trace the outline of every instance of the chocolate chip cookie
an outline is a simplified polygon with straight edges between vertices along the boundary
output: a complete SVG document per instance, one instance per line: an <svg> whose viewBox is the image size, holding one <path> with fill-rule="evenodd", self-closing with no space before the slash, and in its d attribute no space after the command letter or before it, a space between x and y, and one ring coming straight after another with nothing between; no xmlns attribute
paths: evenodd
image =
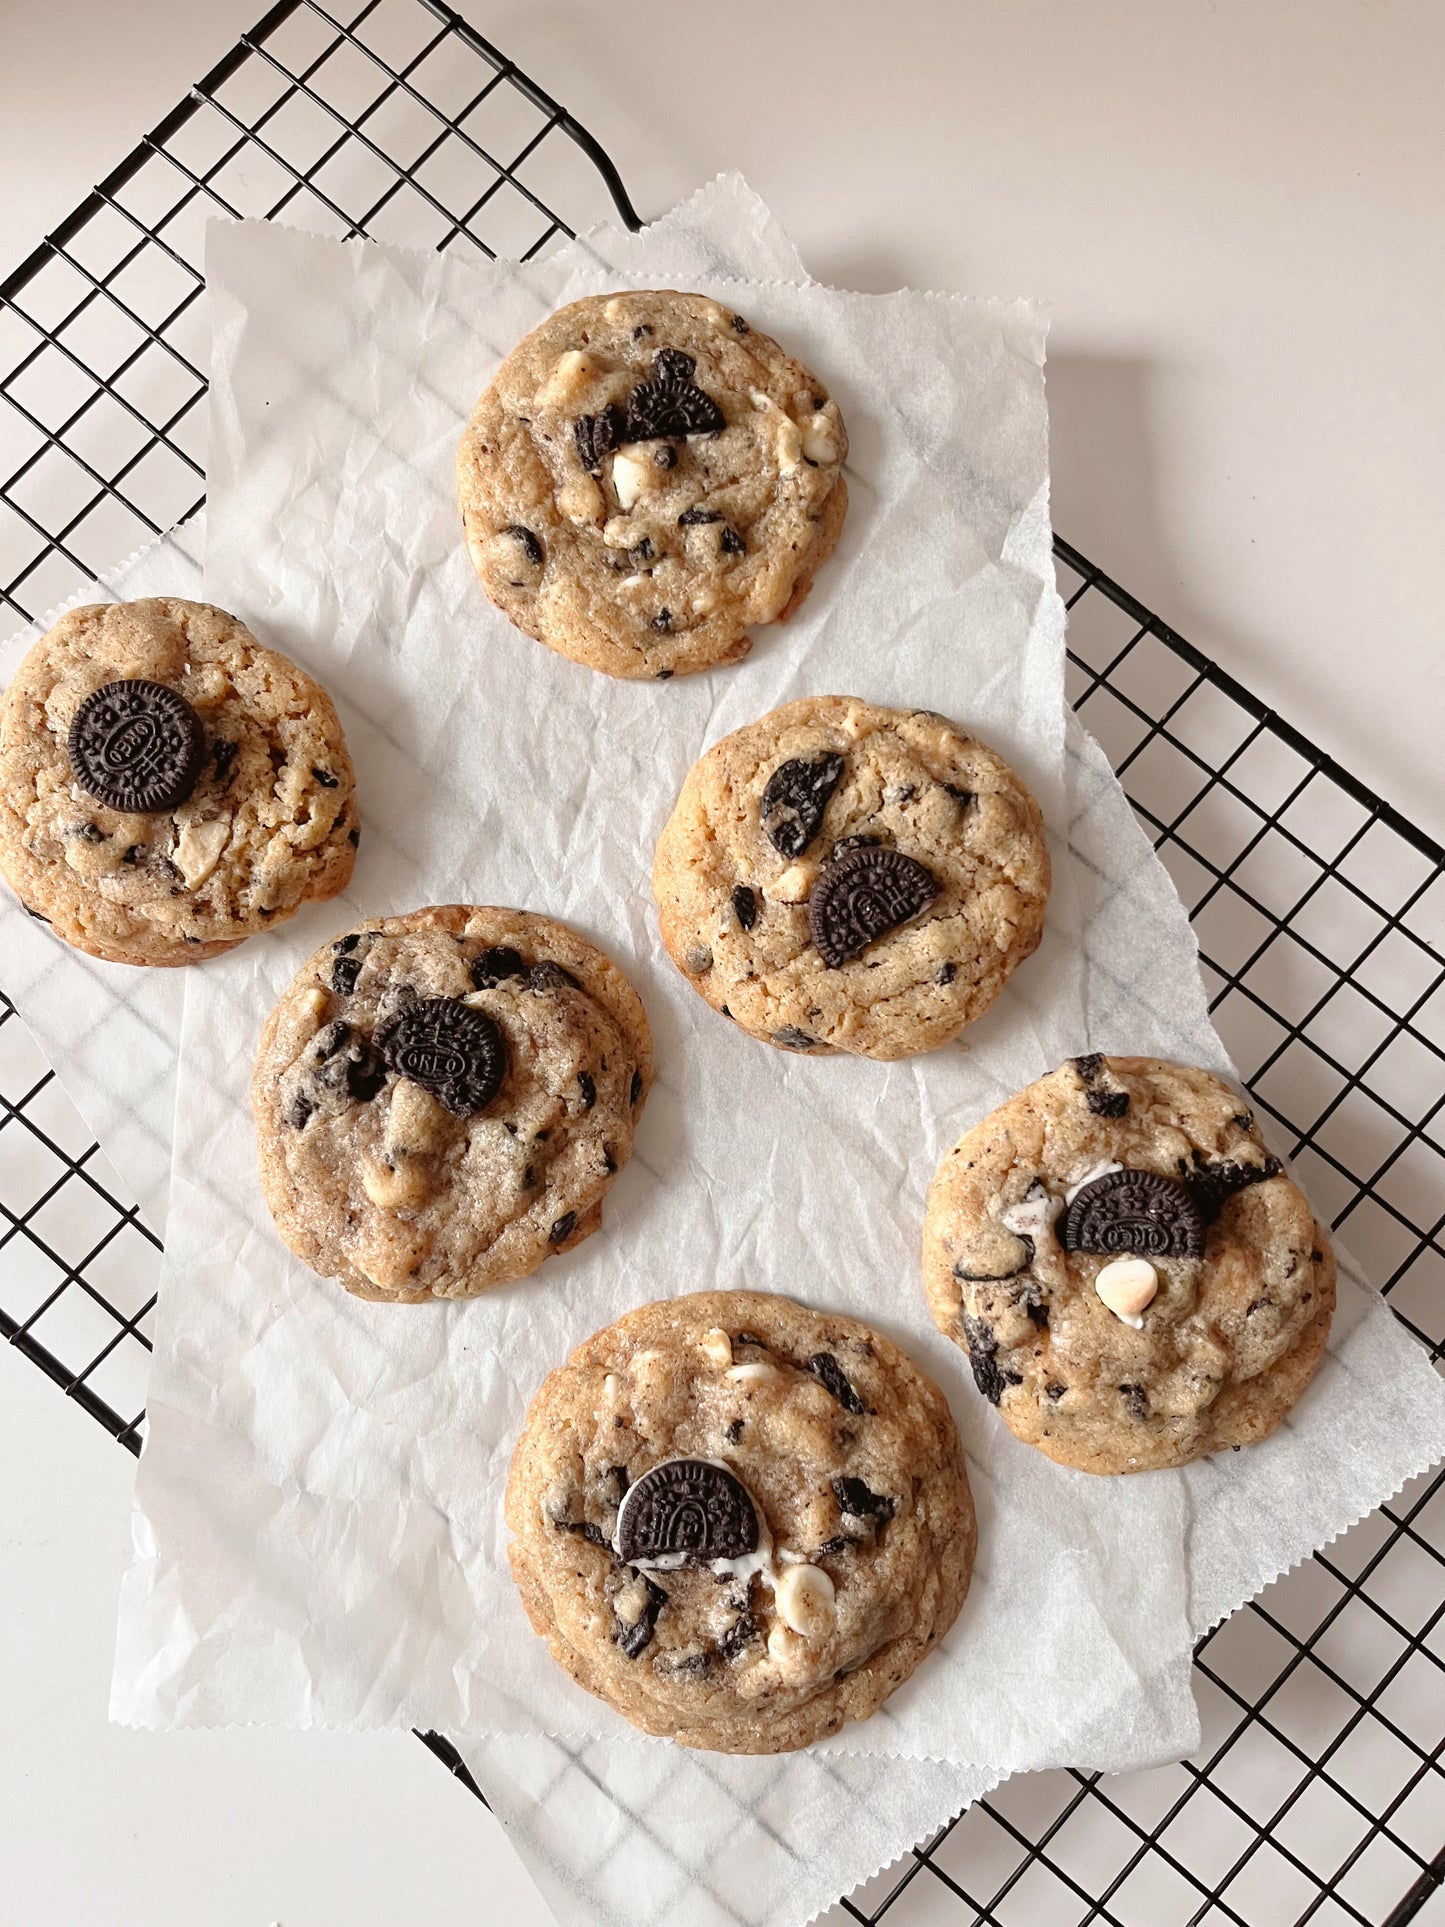
<svg viewBox="0 0 1445 1927"><path fill-rule="evenodd" d="M652 1073L650 1033L642 1006L627 979L602 953L564 925L523 911L447 905L362 924L314 953L283 995L263 1029L252 1086L263 1192L285 1241L309 1266L362 1297L397 1303L470 1297L501 1281L522 1278L600 1227L603 1197L627 1160Z"/></svg>
<svg viewBox="0 0 1445 1927"><path fill-rule="evenodd" d="M959 726L931 712L881 708L848 697L812 697L787 705L723 739L692 768L657 846L653 878L665 946L686 977L707 1001L754 1036L787 1050L896 1059L939 1047L990 1006L1012 971L1038 947L1051 869L1038 804L1008 765Z"/></svg>
<svg viewBox="0 0 1445 1927"><path fill-rule="evenodd" d="M958 1436L943 1394L889 1341L851 1318L816 1312L781 1297L737 1291L703 1293L642 1307L591 1338L546 1379L533 1401L511 1465L506 1498L512 1569L532 1624L570 1675L644 1731L707 1750L752 1754L795 1750L870 1715L952 1626L969 1588L976 1524Z"/></svg>
<svg viewBox="0 0 1445 1927"><path fill-rule="evenodd" d="M784 620L802 601L841 532L848 497L842 471L848 444L837 404L813 375L740 315L701 295L641 290L586 298L561 309L512 350L478 404L458 450L459 495L468 550L489 597L524 631L572 660L623 678L665 678L745 655L751 626Z"/></svg>
<svg viewBox="0 0 1445 1927"><path fill-rule="evenodd" d="M112 962L177 966L210 957L289 916L307 900L331 898L349 881L360 836L352 766L337 716L326 691L287 658L260 645L240 620L203 603L163 598L71 610L26 654L7 693L0 721L0 868L27 909L74 947Z"/></svg>
<svg viewBox="0 0 1445 1927"><path fill-rule="evenodd" d="M1101 1474L1170 1467L1266 1437L1301 1396L1323 1355L1335 1299L1335 1263L1328 1239L1299 1188L1285 1175L1237 1094L1208 1072L1151 1059L1094 1055L1076 1058L1013 1097L967 1134L943 1162L929 1192L923 1250L925 1288L934 1320L968 1354L975 1382L1014 1433L1062 1464Z"/></svg>

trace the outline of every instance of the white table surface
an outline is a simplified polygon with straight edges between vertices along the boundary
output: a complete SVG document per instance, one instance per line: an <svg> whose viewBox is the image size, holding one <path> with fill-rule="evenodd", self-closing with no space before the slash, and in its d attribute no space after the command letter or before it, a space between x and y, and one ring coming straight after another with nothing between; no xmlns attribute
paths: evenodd
<svg viewBox="0 0 1445 1927"><path fill-rule="evenodd" d="M1436 837L1445 839L1439 747L1445 724L1438 561L1445 518L1445 362L1437 348L1445 285L1445 10L1431 0L1094 0L925 0L881 10L872 0L738 0L704 11L661 0L465 0L462 10L600 136L646 216L719 169L739 166L782 216L819 279L875 290L905 284L1047 295L1056 309L1050 366L1055 523L1069 539ZM0 1918L151 1923L546 1923L550 1918L487 1814L409 1737L253 1733L134 1736L107 1727L103 1711L132 1462L26 1363L6 1351L0 1370L0 1651ZM260 14L263 0L0 0L0 273L20 259Z"/></svg>

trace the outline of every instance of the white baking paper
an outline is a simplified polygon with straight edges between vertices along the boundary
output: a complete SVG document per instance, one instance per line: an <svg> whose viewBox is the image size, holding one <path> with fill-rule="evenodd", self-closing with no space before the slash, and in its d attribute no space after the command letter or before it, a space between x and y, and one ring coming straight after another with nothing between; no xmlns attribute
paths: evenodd
<svg viewBox="0 0 1445 1927"><path fill-rule="evenodd" d="M970 1604L938 1654L873 1720L828 1745L1008 1770L1067 1761L1128 1765L1187 1743L1193 1711L1178 1667L1150 1694L1138 1682L1185 1645L1181 1495L1162 1485L1107 1495L1086 1478L1063 1510L1053 1469L992 1422L924 1311L913 1275L924 1188L965 1112L979 1112L1078 1045L1085 1014L1066 865L1052 937L963 1050L896 1067L780 1058L733 1031L695 998L659 949L647 883L653 842L690 764L721 733L811 688L942 708L976 726L1026 771L1054 822L1063 814L1062 620L1049 555L1041 320L1029 307L925 296L851 297L780 281L739 285L720 277L695 228L654 238L645 276L715 290L826 373L853 436L852 512L830 585L737 668L661 687L609 682L537 648L485 602L455 536L454 447L472 400L502 354L561 299L632 272L565 260L523 270L484 267L228 224L212 229L208 265L215 341L207 594L254 617L338 695L358 768L365 831L348 904L319 906L188 983L163 1317L118 1657L116 1713L141 1724L289 1720L636 1740L559 1671L526 1622L506 1567L499 1497L526 1403L546 1369L590 1332L646 1298L719 1283L776 1288L866 1317L897 1337L955 1394L979 1503L981 1551ZM292 1259L274 1233L255 1181L246 1083L263 1015L312 946L357 916L455 899L528 904L574 921L624 963L650 1009L660 1072L633 1162L608 1200L606 1232L535 1280L411 1317L349 1299ZM1056 1691L1040 1699L1022 1625L1048 1644Z"/></svg>

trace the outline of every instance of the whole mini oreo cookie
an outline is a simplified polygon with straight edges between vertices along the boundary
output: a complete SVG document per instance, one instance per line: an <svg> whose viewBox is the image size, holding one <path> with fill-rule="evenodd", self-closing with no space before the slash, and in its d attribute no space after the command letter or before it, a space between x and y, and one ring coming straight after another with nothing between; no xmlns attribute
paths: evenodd
<svg viewBox="0 0 1445 1927"><path fill-rule="evenodd" d="M760 1537L759 1520L753 1500L742 1482L722 1464L699 1458L675 1458L656 1465L630 1485L618 1513L615 1546L619 1558L632 1566L665 1570L745 1557L757 1550Z"/></svg>
<svg viewBox="0 0 1445 1927"><path fill-rule="evenodd" d="M1125 1168L1107 1173L1080 1188L1062 1220L1061 1239L1065 1250L1097 1254L1200 1259L1204 1252L1204 1219L1194 1195L1186 1185L1157 1172Z"/></svg>
<svg viewBox="0 0 1445 1927"><path fill-rule="evenodd" d="M809 929L815 946L827 968L838 968L879 937L921 912L938 895L939 885L926 866L894 848L865 846L853 849L822 870L808 902Z"/></svg>
<svg viewBox="0 0 1445 1927"><path fill-rule="evenodd" d="M193 792L205 757L204 731L199 716L182 695L164 684L144 679L127 679L105 684L79 704L66 743L71 767L81 788L105 806L128 813L161 813L175 808Z"/></svg>
<svg viewBox="0 0 1445 1927"><path fill-rule="evenodd" d="M506 1048L497 1025L484 1013L454 998L431 998L411 1004L386 1038L382 1052L391 1069L430 1092L453 1116L467 1117L483 1110L499 1090L506 1068Z"/></svg>

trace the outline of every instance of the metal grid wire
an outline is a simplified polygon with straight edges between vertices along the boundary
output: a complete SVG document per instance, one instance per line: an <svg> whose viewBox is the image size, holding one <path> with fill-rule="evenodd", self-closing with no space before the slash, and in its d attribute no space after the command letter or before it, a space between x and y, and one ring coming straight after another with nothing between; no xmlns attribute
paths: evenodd
<svg viewBox="0 0 1445 1927"><path fill-rule="evenodd" d="M614 168L588 134L471 28L435 0L378 0L344 13L314 0L283 0L0 289L0 604L27 622L199 506L204 486L201 230L210 213L262 215L321 231L510 255L535 254L615 208L638 224ZM1445 1348L1445 854L1060 540L1059 578L1070 607L1070 697L1109 755L1194 918L1218 1025L1278 1146L1437 1363ZM1200 1642L1195 1673L1207 1738L1191 1762L1111 1779L1060 1771L1011 1781L827 1917L908 1927L1159 1927L1445 1921L1445 1474L1415 1484ZM133 1452L139 1450L159 1246L0 992L0 1333ZM431 1734L432 1749L472 1784L453 1749Z"/></svg>

